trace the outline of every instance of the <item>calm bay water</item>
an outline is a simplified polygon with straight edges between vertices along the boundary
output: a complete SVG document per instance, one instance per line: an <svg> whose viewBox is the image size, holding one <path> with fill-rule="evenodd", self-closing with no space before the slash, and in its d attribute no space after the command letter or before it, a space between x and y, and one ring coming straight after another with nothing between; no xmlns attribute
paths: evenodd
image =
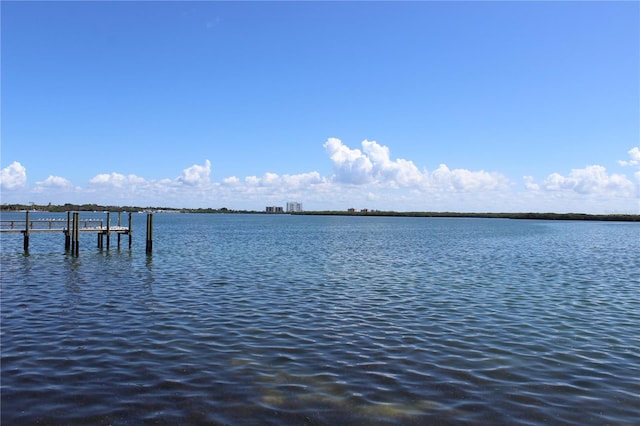
<svg viewBox="0 0 640 426"><path fill-rule="evenodd" d="M453 219L263 215L203 215L154 214L154 255L144 255L145 215L135 215L133 248L98 250L94 236L83 235L78 259L64 253L63 235L33 235L30 254L23 254L21 234L1 235L1 419L3 425L188 424L316 424L512 424L633 425L640 419L640 224L624 223L525 221L494 219Z"/></svg>

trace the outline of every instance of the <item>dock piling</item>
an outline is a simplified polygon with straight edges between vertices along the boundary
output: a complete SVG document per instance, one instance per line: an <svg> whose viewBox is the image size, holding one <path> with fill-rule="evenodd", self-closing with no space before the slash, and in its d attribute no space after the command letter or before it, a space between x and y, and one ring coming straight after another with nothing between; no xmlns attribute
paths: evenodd
<svg viewBox="0 0 640 426"><path fill-rule="evenodd" d="M25 253L28 253L29 249L29 211L26 211L25 229L24 234L23 246Z"/></svg>
<svg viewBox="0 0 640 426"><path fill-rule="evenodd" d="M71 254L75 256L79 256L79 246L80 226L79 213L74 211L73 216L73 228L72 233L71 250Z"/></svg>
<svg viewBox="0 0 640 426"><path fill-rule="evenodd" d="M147 230L146 235L147 233L146 242L146 253L151 255L152 251L152 247L153 243L152 239L153 218L153 214L152 213L148 213L147 218Z"/></svg>
<svg viewBox="0 0 640 426"><path fill-rule="evenodd" d="M75 248L76 228L76 217L77 213L73 211L72 215L71 230L71 256L75 255Z"/></svg>
<svg viewBox="0 0 640 426"><path fill-rule="evenodd" d="M70 250L71 238L71 212L67 210L67 226L65 232L64 230L65 238L65 251L69 251Z"/></svg>
<svg viewBox="0 0 640 426"><path fill-rule="evenodd" d="M107 250L111 249L110 248L110 212L107 212L107 221L106 230Z"/></svg>
<svg viewBox="0 0 640 426"><path fill-rule="evenodd" d="M76 235L75 242L76 246L75 255L78 256L79 254L80 233L80 213L76 213L76 224L75 231ZM86 227L86 222L85 225Z"/></svg>
<svg viewBox="0 0 640 426"><path fill-rule="evenodd" d="M121 226L121 212L119 211L118 210L117 223L118 228L122 227ZM121 234L119 233L117 233L117 246L118 250L120 249L121 241Z"/></svg>

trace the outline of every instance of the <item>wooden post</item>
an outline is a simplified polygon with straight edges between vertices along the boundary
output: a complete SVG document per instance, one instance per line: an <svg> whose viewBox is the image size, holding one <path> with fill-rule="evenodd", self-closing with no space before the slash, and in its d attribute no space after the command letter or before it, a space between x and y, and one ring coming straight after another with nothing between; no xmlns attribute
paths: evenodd
<svg viewBox="0 0 640 426"><path fill-rule="evenodd" d="M146 253L151 255L152 251L152 246L153 244L152 237L153 217L153 213L149 213L147 216L147 227L146 248Z"/></svg>
<svg viewBox="0 0 640 426"><path fill-rule="evenodd" d="M69 251L70 250L71 230L71 212L67 210L67 225L65 233L65 251Z"/></svg>
<svg viewBox="0 0 640 426"><path fill-rule="evenodd" d="M73 226L71 246L71 254L77 257L79 254L79 244L80 226L79 213L74 211L73 216Z"/></svg>
<svg viewBox="0 0 640 426"><path fill-rule="evenodd" d="M72 221L70 231L71 229L71 255L73 256L75 253L75 234L76 216L76 212L73 212Z"/></svg>
<svg viewBox="0 0 640 426"><path fill-rule="evenodd" d="M120 249L121 237L121 232L117 232L117 246L118 250ZM119 211L118 210L117 223L118 228L120 228L121 224L121 212Z"/></svg>
<svg viewBox="0 0 640 426"><path fill-rule="evenodd" d="M29 252L29 212L27 209L26 213L25 226L24 236L23 247L25 252Z"/></svg>
<svg viewBox="0 0 640 426"><path fill-rule="evenodd" d="M102 222L100 222L100 229L97 233L97 245L100 250L102 250L104 246L104 235L101 229L102 227Z"/></svg>
<svg viewBox="0 0 640 426"><path fill-rule="evenodd" d="M110 212L107 212L107 224L106 229L107 249L108 251L110 248Z"/></svg>
<svg viewBox="0 0 640 426"><path fill-rule="evenodd" d="M128 246L130 250L132 246L132 212L129 212L129 218L128 223L129 221L128 228Z"/></svg>
<svg viewBox="0 0 640 426"><path fill-rule="evenodd" d="M75 253L77 257L79 254L80 231L80 223L79 212L75 214L77 218L76 221L77 225L76 226L76 248Z"/></svg>

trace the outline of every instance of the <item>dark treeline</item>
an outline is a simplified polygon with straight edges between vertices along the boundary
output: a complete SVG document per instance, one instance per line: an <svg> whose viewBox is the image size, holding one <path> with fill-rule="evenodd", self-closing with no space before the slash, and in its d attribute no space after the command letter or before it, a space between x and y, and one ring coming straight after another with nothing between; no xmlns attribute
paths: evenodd
<svg viewBox="0 0 640 426"><path fill-rule="evenodd" d="M31 204L27 205L23 204L1 204L0 210L5 212L14 211L22 211L26 210L50 212L85 211L89 212L98 211L123 212L135 212L139 211L160 212L193 213L263 213L243 210L232 210L225 207L216 209L212 208L196 208L192 209L186 208L175 208L151 206L144 207L136 206L119 206L92 204L77 204L68 203L61 205L51 205L53 204L43 205Z"/></svg>
<svg viewBox="0 0 640 426"><path fill-rule="evenodd" d="M351 212L337 211L309 211L305 212L293 213L299 215L324 215L357 216L380 216L403 217L431 217L454 218L497 218L520 219L565 220L582 220L605 221L623 221L640 222L640 214L606 214L562 213L536 213L532 212L526 213L481 213L441 212L405 212L383 211Z"/></svg>
<svg viewBox="0 0 640 426"><path fill-rule="evenodd" d="M365 216L416 217L479 218L537 219L550 220L576 220L640 222L640 214L596 214L574 213L481 213L441 212L409 212L379 211L375 210L363 212L333 211L308 211L283 214L302 215ZM75 204L67 203L62 205L8 204L1 204L0 211L16 211L33 210L51 212L86 211L134 212L139 211L190 213L234 213L267 214L263 211L233 210L225 207L219 208L183 208L124 206L112 206L93 204Z"/></svg>
<svg viewBox="0 0 640 426"><path fill-rule="evenodd" d="M156 209L156 208L147 207L121 206L109 206L94 204L75 204L67 203L63 205L54 205L50 204L46 205L28 204L30 205L18 204L2 204L1 209L3 211L15 211L28 210L52 212L83 211L104 211L119 212L138 211Z"/></svg>

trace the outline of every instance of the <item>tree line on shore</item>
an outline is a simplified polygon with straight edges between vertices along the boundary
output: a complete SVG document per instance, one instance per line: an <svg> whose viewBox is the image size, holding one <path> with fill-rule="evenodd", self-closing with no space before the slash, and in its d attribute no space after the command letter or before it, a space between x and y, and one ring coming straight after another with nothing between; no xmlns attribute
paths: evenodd
<svg viewBox="0 0 640 426"><path fill-rule="evenodd" d="M499 213L439 212L408 212L380 211L353 212L345 211L307 211L284 214L302 215L369 216L409 217L488 218L531 219L558 220L585 220L608 221L621 221L640 222L640 214L596 214L574 213L538 213L534 212L514 213ZM233 210L225 207L219 208L176 208L162 207L116 206L93 204L76 204L66 203L62 205L10 204L1 204L0 210L5 212L30 210L50 212L87 211L134 212L140 211L159 212L192 213L236 213L267 214L263 211L241 210Z"/></svg>
<svg viewBox="0 0 640 426"><path fill-rule="evenodd" d="M1 204L0 211L8 212L13 211L23 211L27 210L49 212L65 212L69 211L88 212L100 211L119 212L165 212L188 213L248 213L251 211L235 210L231 210L224 207L215 209L213 208L197 208L193 209L185 208L156 207L152 206L141 207L139 206L121 206L90 204L78 204L66 203L62 205L41 205L31 204L27 205L23 204Z"/></svg>
<svg viewBox="0 0 640 426"><path fill-rule="evenodd" d="M402 217L464 218L497 218L520 219L567 220L586 220L609 221L625 221L640 222L640 214L597 214L575 213L555 213L547 212L543 213L533 212L514 213L514 212L495 213L487 212L406 212L384 211L351 212L339 211L309 211L292 214L321 215L339 215L362 216L379 216Z"/></svg>

